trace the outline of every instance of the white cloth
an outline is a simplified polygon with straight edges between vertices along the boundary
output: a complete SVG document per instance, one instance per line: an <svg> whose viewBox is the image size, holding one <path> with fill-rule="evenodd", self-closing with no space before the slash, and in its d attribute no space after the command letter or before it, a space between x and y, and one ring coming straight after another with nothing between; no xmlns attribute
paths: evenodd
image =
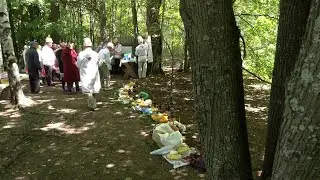
<svg viewBox="0 0 320 180"><path fill-rule="evenodd" d="M42 49L42 53L43 65L50 66L54 66L56 58L56 57L53 50L49 47L48 46L44 46Z"/></svg>
<svg viewBox="0 0 320 180"><path fill-rule="evenodd" d="M138 59L138 72L139 78L144 78L146 77L147 67L147 56L139 56Z"/></svg>
<svg viewBox="0 0 320 180"><path fill-rule="evenodd" d="M39 61L42 67L43 63L43 60L42 51L39 47L36 51L37 51L39 57Z"/></svg>
<svg viewBox="0 0 320 180"><path fill-rule="evenodd" d="M151 42L147 41L148 47L148 53L147 58L148 56L148 62L153 62L153 55L152 46Z"/></svg>
<svg viewBox="0 0 320 180"><path fill-rule="evenodd" d="M28 50L29 49L24 49L23 53L22 53L25 66L26 66L27 62L26 61L26 54Z"/></svg>
<svg viewBox="0 0 320 180"><path fill-rule="evenodd" d="M98 67L99 69L99 60L98 53L92 50L92 48L86 48L86 49L80 52L78 56L77 65L80 71L80 78L82 85L82 92L85 93L99 93L99 92L101 88L100 77Z"/></svg>
<svg viewBox="0 0 320 180"><path fill-rule="evenodd" d="M138 45L135 50L135 55L138 56L138 60L139 62L139 57L143 56L147 57L148 53L148 44L146 43L142 43Z"/></svg>
<svg viewBox="0 0 320 180"><path fill-rule="evenodd" d="M122 59L122 45L121 44L117 44L114 49L115 53L114 58L120 59L121 57Z"/></svg>
<svg viewBox="0 0 320 180"><path fill-rule="evenodd" d="M111 62L110 51L106 48L104 48L100 50L99 53L99 64L101 67L102 63L105 63L108 67L109 70L112 70Z"/></svg>

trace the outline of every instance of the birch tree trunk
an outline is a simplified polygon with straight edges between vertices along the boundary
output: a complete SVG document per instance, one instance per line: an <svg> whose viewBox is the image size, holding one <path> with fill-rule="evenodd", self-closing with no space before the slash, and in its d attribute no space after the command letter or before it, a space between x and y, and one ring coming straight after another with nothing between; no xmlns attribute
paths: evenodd
<svg viewBox="0 0 320 180"><path fill-rule="evenodd" d="M8 60L8 69L7 67L9 82L11 97L10 97L12 105L19 105L21 106L30 105L31 101L31 100L25 97L23 92L22 89L20 78L19 69L17 64L17 60L15 56L13 44L11 36L11 31L8 11L7 10L7 5L6 0L0 0L0 35L3 57L7 62Z"/></svg>
<svg viewBox="0 0 320 180"><path fill-rule="evenodd" d="M269 108L268 121L268 128L267 139L265 149L265 154L262 179L269 179L272 174L272 168L281 124L283 120L283 116L285 96L285 84L287 83L294 68L294 65L297 60L305 31L310 8L311 0L280 0L280 12L277 43L274 67Z"/></svg>
<svg viewBox="0 0 320 180"><path fill-rule="evenodd" d="M193 85L195 105L199 126L200 138L205 154L205 162L207 170L207 179L226 179L230 180L241 179L245 180L252 179L251 165L246 125L244 103L244 93L242 71L242 63L239 44L240 32L236 24L233 9L233 0L180 0L180 13L185 26L187 41L191 59Z"/></svg>
<svg viewBox="0 0 320 180"><path fill-rule="evenodd" d="M272 179L303 179L307 180L320 179L320 144L319 146L320 138L320 50L319 52L320 44L320 0L312 0L310 14L307 24L306 35L303 41L299 56L292 75L289 82L286 87L283 121L281 126L274 164L273 168Z"/></svg>

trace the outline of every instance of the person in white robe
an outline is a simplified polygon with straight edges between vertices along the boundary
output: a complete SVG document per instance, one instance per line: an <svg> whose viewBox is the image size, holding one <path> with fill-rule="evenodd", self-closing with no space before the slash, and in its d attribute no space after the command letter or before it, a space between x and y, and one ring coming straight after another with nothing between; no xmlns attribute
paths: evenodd
<svg viewBox="0 0 320 180"><path fill-rule="evenodd" d="M140 44L136 47L135 54L137 57L138 55L138 72L139 78L145 78L146 76L147 68L147 64L148 56L147 58L148 50L148 44L144 42L144 40L140 35L138 38L138 44Z"/></svg>
<svg viewBox="0 0 320 180"><path fill-rule="evenodd" d="M104 90L107 90L108 87L110 87L110 81L111 77L110 76L110 70L112 70L110 52L113 48L113 44L109 42L110 43L104 43L102 48L99 52L99 70L101 85Z"/></svg>
<svg viewBox="0 0 320 180"><path fill-rule="evenodd" d="M44 68L45 68L46 78L47 85L50 86L54 84L52 84L53 78L53 66L54 66L56 61L56 57L54 52L52 48L53 40L48 36L46 39L46 43L44 47L42 49L42 56Z"/></svg>
<svg viewBox="0 0 320 180"><path fill-rule="evenodd" d="M95 99L96 94L98 94L101 88L100 78L99 71L99 60L98 53L93 50L92 47L92 43L90 39L91 38L85 38L84 41L84 50L80 52L78 56L77 65L80 71L80 79L82 86L82 92L87 95L87 100L88 106L91 110L95 110L96 108L96 97Z"/></svg>
<svg viewBox="0 0 320 180"><path fill-rule="evenodd" d="M153 64L153 56L152 45L151 36L146 36L145 40L145 44L146 42L148 46L147 63L147 68L148 66L147 73L147 77L151 72L151 71Z"/></svg>

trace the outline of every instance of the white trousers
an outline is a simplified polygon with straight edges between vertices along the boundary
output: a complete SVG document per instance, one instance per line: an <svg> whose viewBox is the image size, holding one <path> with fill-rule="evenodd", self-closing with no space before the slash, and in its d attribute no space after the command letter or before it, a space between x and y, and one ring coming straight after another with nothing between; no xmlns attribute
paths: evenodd
<svg viewBox="0 0 320 180"><path fill-rule="evenodd" d="M138 72L139 78L144 78L146 77L147 67L147 56L139 56L138 59Z"/></svg>

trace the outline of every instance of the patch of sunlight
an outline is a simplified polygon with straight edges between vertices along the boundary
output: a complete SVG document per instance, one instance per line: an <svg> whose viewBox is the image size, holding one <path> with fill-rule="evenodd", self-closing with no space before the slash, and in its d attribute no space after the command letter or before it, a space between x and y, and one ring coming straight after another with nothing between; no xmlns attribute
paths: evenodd
<svg viewBox="0 0 320 180"><path fill-rule="evenodd" d="M50 110L54 110L55 109L52 105L48 105L48 109Z"/></svg>
<svg viewBox="0 0 320 180"><path fill-rule="evenodd" d="M149 136L149 133L142 131L140 131L140 135L145 136L143 137Z"/></svg>
<svg viewBox="0 0 320 180"><path fill-rule="evenodd" d="M58 99L47 99L45 100L35 100L35 105L39 105L45 103L57 100Z"/></svg>
<svg viewBox="0 0 320 180"><path fill-rule="evenodd" d="M0 112L0 116L6 117L15 118L21 117L21 115L18 109L8 109L2 112Z"/></svg>
<svg viewBox="0 0 320 180"><path fill-rule="evenodd" d="M9 122L4 126L1 128L5 129L9 129L14 127L18 124L15 122Z"/></svg>
<svg viewBox="0 0 320 180"><path fill-rule="evenodd" d="M105 166L108 168L112 168L116 165L114 164L109 164Z"/></svg>
<svg viewBox="0 0 320 180"><path fill-rule="evenodd" d="M183 100L187 101L194 100L191 98L192 99L189 98L183 98Z"/></svg>
<svg viewBox="0 0 320 180"><path fill-rule="evenodd" d="M270 85L260 84L251 84L253 85L248 85L248 87L251 87L255 89L256 90L270 90L271 88L271 86Z"/></svg>
<svg viewBox="0 0 320 180"><path fill-rule="evenodd" d="M119 111L118 111L114 114L118 115L122 115L123 113Z"/></svg>
<svg viewBox="0 0 320 180"><path fill-rule="evenodd" d="M84 98L77 98L72 97L64 99L64 101L68 101L66 102L71 101L78 100L82 100Z"/></svg>
<svg viewBox="0 0 320 180"><path fill-rule="evenodd" d="M248 106L246 105L245 109L250 112L252 112L257 113L262 112L267 110L267 107L251 107L249 104Z"/></svg>
<svg viewBox="0 0 320 180"><path fill-rule="evenodd" d="M64 113L68 113L69 114L77 112L78 111L73 109L69 109L65 108L67 109L58 109L57 112Z"/></svg>
<svg viewBox="0 0 320 180"><path fill-rule="evenodd" d="M160 86L162 84L157 83L153 84L156 86Z"/></svg>
<svg viewBox="0 0 320 180"><path fill-rule="evenodd" d="M120 154L127 152L124 150L120 149L116 151L119 153L122 153Z"/></svg>
<svg viewBox="0 0 320 180"><path fill-rule="evenodd" d="M91 126L95 123L88 123L81 127L77 128L73 128L72 126L65 124L65 122L57 122L59 123L54 123L48 124L44 127L40 128L36 128L43 131L56 130L60 131L66 134L79 134L84 132L90 129L90 125Z"/></svg>

